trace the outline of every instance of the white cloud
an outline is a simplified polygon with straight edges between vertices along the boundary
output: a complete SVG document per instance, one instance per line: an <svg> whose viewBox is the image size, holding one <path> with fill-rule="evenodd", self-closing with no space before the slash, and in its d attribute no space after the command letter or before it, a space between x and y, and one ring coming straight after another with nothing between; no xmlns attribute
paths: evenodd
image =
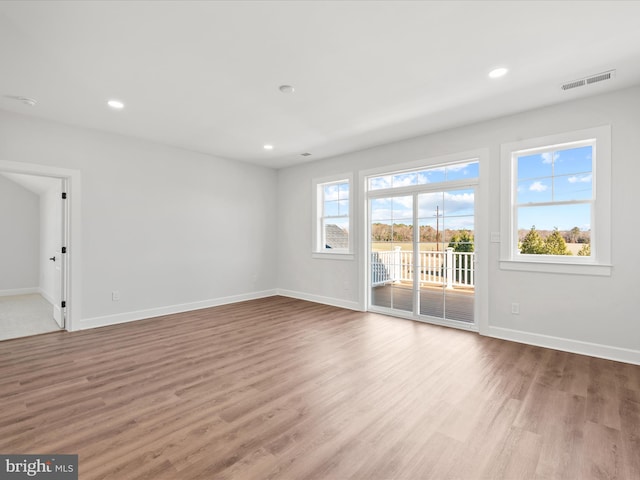
<svg viewBox="0 0 640 480"><path fill-rule="evenodd" d="M530 191L538 192L542 192L546 190L547 190L547 186L538 181L532 183L529 188Z"/></svg>
<svg viewBox="0 0 640 480"><path fill-rule="evenodd" d="M393 177L393 187L399 187L415 185L417 181L417 176L414 174L405 174L403 175L397 175Z"/></svg>
<svg viewBox="0 0 640 480"><path fill-rule="evenodd" d="M589 175L577 176L573 176L568 178L568 182L571 183L587 183L591 182L592 178L592 174L587 174Z"/></svg>
<svg viewBox="0 0 640 480"><path fill-rule="evenodd" d="M330 185L324 187L324 199L325 201L336 200L339 198L339 190L337 185Z"/></svg>
<svg viewBox="0 0 640 480"><path fill-rule="evenodd" d="M391 187L391 176L384 176L380 177L376 177L370 180L370 188L373 190L378 189L382 189Z"/></svg>
<svg viewBox="0 0 640 480"><path fill-rule="evenodd" d="M551 164L553 160L557 160L559 157L559 153L546 152L541 154L542 159L544 164Z"/></svg>

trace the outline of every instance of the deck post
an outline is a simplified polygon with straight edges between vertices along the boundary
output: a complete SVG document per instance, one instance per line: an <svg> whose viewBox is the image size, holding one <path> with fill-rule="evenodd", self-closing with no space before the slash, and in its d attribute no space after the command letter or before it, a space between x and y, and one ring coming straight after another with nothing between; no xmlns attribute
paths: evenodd
<svg viewBox="0 0 640 480"><path fill-rule="evenodd" d="M393 258L392 281L395 283L400 283L401 279L401 267L402 269L401 260L401 246L394 246Z"/></svg>
<svg viewBox="0 0 640 480"><path fill-rule="evenodd" d="M445 278L446 284L446 289L452 289L453 287L452 283L453 283L454 266L453 255L453 248L449 247L446 250L445 270L446 270Z"/></svg>

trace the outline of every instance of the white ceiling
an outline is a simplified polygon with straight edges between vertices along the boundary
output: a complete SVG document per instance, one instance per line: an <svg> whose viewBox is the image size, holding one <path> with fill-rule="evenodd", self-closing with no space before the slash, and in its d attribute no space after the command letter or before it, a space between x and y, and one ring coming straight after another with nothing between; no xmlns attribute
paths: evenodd
<svg viewBox="0 0 640 480"><path fill-rule="evenodd" d="M640 1L472 1L468 2L440 1L198 1L50 1L0 1L0 108L71 124L143 138L219 156L277 168L355 150L515 112L595 94L640 83ZM616 68L616 79L568 91L560 90L561 83ZM496 66L507 66L511 73L497 81L486 76ZM120 98L127 106L123 111L113 111L105 105L109 98ZM31 108L4 95L32 97L39 103ZM293 95L280 94L278 85L291 84L297 89ZM265 142L276 146L270 153L262 149Z"/></svg>

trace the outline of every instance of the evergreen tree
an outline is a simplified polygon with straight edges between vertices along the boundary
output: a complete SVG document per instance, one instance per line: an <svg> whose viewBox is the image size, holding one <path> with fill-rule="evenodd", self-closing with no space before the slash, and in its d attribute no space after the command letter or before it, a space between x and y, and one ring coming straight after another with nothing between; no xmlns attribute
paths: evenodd
<svg viewBox="0 0 640 480"><path fill-rule="evenodd" d="M447 246L453 248L455 252L474 252L474 239L473 235L467 230L461 230L452 235L449 245Z"/></svg>
<svg viewBox="0 0 640 480"><path fill-rule="evenodd" d="M530 231L526 235L523 240L520 247L520 254L545 254L545 243L535 228L535 225L533 225Z"/></svg>
<svg viewBox="0 0 640 480"><path fill-rule="evenodd" d="M571 255L571 252L567 249L566 243L564 239L556 227L552 233L544 240L544 253L550 255Z"/></svg>
<svg viewBox="0 0 640 480"><path fill-rule="evenodd" d="M591 256L591 252L590 245L589 243L585 243L582 247L578 252L577 255L580 256Z"/></svg>

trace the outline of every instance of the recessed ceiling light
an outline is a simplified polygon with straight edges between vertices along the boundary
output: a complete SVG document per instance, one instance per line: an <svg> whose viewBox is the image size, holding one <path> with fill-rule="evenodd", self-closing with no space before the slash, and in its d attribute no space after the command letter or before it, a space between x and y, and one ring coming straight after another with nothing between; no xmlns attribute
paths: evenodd
<svg viewBox="0 0 640 480"><path fill-rule="evenodd" d="M273 150L273 145L267 144L266 144L262 147L266 150Z"/></svg>
<svg viewBox="0 0 640 480"><path fill-rule="evenodd" d="M295 88L293 86L289 85L281 85L279 88L280 91L285 94L290 94L295 92Z"/></svg>
<svg viewBox="0 0 640 480"><path fill-rule="evenodd" d="M118 100L112 99L107 102L108 106L109 106L114 109L118 109L119 110L124 108L124 103Z"/></svg>
<svg viewBox="0 0 640 480"><path fill-rule="evenodd" d="M488 74L490 78L499 78L507 74L509 69L502 67L493 70L488 73L490 74Z"/></svg>

